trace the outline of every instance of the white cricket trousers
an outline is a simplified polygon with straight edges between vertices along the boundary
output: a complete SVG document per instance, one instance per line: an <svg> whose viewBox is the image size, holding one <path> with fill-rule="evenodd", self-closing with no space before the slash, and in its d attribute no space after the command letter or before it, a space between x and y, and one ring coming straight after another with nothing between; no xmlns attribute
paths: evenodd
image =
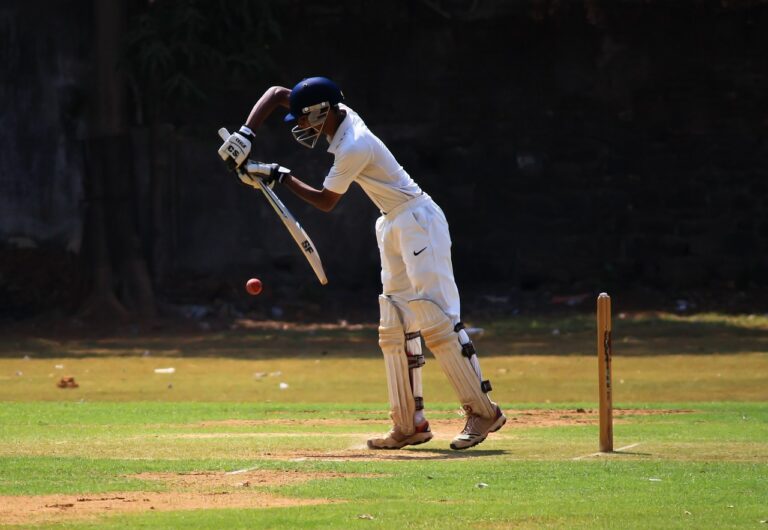
<svg viewBox="0 0 768 530"><path fill-rule="evenodd" d="M381 258L383 294L392 298L403 311L407 306L408 301L420 298L427 298L439 305L455 325L460 319L460 299L453 273L451 257L451 242L448 225L443 210L425 193L402 204L378 218L376 225L376 235ZM404 316L407 332L419 328L406 308Z"/></svg>

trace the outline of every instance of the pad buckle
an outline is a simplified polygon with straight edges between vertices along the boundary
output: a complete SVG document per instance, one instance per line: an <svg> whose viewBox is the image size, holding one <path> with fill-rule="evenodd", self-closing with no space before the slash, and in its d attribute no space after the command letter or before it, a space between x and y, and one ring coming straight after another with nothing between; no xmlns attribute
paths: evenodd
<svg viewBox="0 0 768 530"><path fill-rule="evenodd" d="M426 363L424 355L407 355L408 361L408 366L409 370L411 370L423 367Z"/></svg>
<svg viewBox="0 0 768 530"><path fill-rule="evenodd" d="M409 332L405 333L405 340L407 341L415 339L421 337L421 335L420 331L416 331L414 332Z"/></svg>
<svg viewBox="0 0 768 530"><path fill-rule="evenodd" d="M487 393L491 391L493 389L489 380L485 380L481 382L481 390L483 393Z"/></svg>
<svg viewBox="0 0 768 530"><path fill-rule="evenodd" d="M470 341L465 344L461 344L462 351L462 355L465 357L470 358L474 355L476 355L476 351L472 342ZM463 322L459 321L454 327L454 332L458 333L458 332L466 327Z"/></svg>

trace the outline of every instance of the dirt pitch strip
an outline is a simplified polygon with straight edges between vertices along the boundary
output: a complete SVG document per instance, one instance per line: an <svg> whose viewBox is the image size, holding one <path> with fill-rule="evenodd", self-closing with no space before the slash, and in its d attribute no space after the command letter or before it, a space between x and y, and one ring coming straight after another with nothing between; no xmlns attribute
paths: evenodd
<svg viewBox="0 0 768 530"><path fill-rule="evenodd" d="M280 497L253 488L284 485L319 479L335 479L358 475L338 473L309 473L293 471L259 470L248 470L241 473L207 472L185 474L167 473L142 473L130 477L161 482L172 491L142 491L89 494L18 496L0 496L0 524L30 524L87 519L109 514L120 514L153 511L170 511L229 508L266 508L324 504L334 502L326 499L304 499Z"/></svg>

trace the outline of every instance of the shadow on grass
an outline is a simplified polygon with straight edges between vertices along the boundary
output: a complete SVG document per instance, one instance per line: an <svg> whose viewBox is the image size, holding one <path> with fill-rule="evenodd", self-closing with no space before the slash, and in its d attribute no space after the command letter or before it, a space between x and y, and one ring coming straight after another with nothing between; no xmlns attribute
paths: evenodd
<svg viewBox="0 0 768 530"><path fill-rule="evenodd" d="M312 460L329 460L333 461L341 459L352 461L358 460L365 461L371 460L390 461L420 461L437 460L468 459L507 455L510 451L502 450L485 450L471 449L464 451L458 451L447 449L435 449L423 448L421 449L377 450L373 450L362 453L343 453L313 454L307 457Z"/></svg>
<svg viewBox="0 0 768 530"><path fill-rule="evenodd" d="M654 456L653 453L634 451L629 451L618 450L605 453L601 452L592 453L572 458L570 460L579 461L585 461L609 458L615 458L625 456Z"/></svg>
<svg viewBox="0 0 768 530"><path fill-rule="evenodd" d="M428 449L410 449L402 450L395 459L402 460L436 460L459 459L468 459L495 456L500 456L510 454L510 452L505 450L494 450L470 449L462 451L458 451L447 449ZM412 455L404 454L406 452L414 454ZM428 452L429 456L423 455Z"/></svg>

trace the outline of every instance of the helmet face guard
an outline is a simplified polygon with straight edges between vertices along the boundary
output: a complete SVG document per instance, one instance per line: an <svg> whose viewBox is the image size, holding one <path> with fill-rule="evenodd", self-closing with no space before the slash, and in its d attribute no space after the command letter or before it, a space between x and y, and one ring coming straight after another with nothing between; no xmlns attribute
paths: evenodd
<svg viewBox="0 0 768 530"><path fill-rule="evenodd" d="M331 106L327 101L302 109L302 116L307 116L308 126L303 128L299 125L294 126L291 131L296 141L308 148L314 148L323 129Z"/></svg>

